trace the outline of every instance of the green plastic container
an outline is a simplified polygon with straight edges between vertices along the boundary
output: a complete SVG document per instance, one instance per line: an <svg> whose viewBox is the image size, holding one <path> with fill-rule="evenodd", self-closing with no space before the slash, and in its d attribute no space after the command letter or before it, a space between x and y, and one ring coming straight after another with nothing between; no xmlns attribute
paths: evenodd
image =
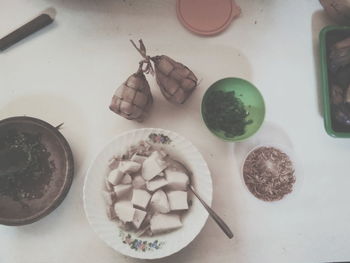
<svg viewBox="0 0 350 263"><path fill-rule="evenodd" d="M333 137L340 138L350 138L350 127L348 132L342 131L338 131L334 129L334 125L331 114L330 91L329 83L328 60L328 44L332 45L334 43L329 43L328 38L328 34L334 34L335 30L341 33L346 33L350 37L350 26L327 26L321 30L319 37L320 49L321 78L323 98L324 122L325 129L328 134Z"/></svg>

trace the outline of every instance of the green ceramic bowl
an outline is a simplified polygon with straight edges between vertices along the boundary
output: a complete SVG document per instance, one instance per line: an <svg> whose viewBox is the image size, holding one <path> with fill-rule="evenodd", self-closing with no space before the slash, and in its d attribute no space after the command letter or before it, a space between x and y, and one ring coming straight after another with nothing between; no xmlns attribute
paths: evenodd
<svg viewBox="0 0 350 263"><path fill-rule="evenodd" d="M202 117L207 127L213 134L226 141L241 141L246 139L250 137L258 131L262 124L264 120L265 114L265 107L264 100L261 94L257 88L249 82L245 80L238 78L226 78L218 81L211 85L203 96L201 108ZM249 114L246 120L252 120L253 122L245 127L245 133L239 136L231 137L226 136L222 130L216 130L211 127L206 120L207 113L206 112L205 105L208 99L214 90L220 90L226 92L234 91L237 97L242 101L245 106L245 108Z"/></svg>

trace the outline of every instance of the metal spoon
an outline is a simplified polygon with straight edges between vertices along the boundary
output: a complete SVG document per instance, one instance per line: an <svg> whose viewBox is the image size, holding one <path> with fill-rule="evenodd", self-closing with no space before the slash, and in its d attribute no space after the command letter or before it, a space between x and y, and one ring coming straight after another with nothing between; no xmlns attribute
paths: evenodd
<svg viewBox="0 0 350 263"><path fill-rule="evenodd" d="M175 160L172 161L174 161L173 165L177 168L183 169L183 170L189 177L189 183L188 188L198 199L202 204L209 214L219 226L222 230L227 236L230 240L234 236L232 232L228 226L214 211L199 195L194 188L191 182L192 173L181 163Z"/></svg>

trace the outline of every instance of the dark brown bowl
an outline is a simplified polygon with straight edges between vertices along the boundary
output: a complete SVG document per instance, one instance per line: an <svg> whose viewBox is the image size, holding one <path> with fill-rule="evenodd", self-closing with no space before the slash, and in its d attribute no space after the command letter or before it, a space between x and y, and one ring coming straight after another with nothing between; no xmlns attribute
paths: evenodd
<svg viewBox="0 0 350 263"><path fill-rule="evenodd" d="M28 133L40 134L42 143L50 154L49 161L53 161L55 167L50 181L48 187L43 196L37 199L23 199L20 201L16 201L4 195L0 195L0 224L15 226L29 224L34 222L42 218L47 215L60 205L66 196L72 183L74 171L74 164L72 152L68 143L61 133L54 127L48 123L39 119L28 117L12 117L0 121L0 135L5 133L10 130L15 130Z"/></svg>

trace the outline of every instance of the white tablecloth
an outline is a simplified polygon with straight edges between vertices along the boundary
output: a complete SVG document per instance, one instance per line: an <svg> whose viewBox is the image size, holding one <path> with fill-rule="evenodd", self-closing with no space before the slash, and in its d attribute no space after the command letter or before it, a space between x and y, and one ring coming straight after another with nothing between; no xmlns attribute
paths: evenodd
<svg viewBox="0 0 350 263"><path fill-rule="evenodd" d="M190 245L178 253L156 262L314 262L338 260L350 260L350 191L349 160L350 140L330 138L324 130L319 100L318 55L318 34L320 29L330 22L325 18L318 1L268 0L256 0L236 1L242 6L242 15L221 35L205 38L191 34L178 22L175 12L175 0L2 0L0 6L0 36L5 35L49 6L54 6L58 13L55 23L0 55L0 118L18 115L26 115L41 118L55 125L64 122L62 132L70 143L75 156L76 174L72 187L66 199L53 213L36 223L20 227L0 226L0 263L12 263L141 262L121 255L110 248L94 234L85 217L82 202L82 186L87 167L104 144L121 132L140 127L159 127L176 131L191 140L203 154L211 170L214 186L213 207L232 228L236 238L229 241L210 218L201 233ZM302 185L288 198L278 203L264 203L252 197L242 182L239 171L244 145L226 143L213 136L205 127L200 117L200 101L207 87L218 79L229 76L242 77L252 82L262 91L267 107L265 133L277 125L281 135L286 133L298 159L300 168L297 175ZM182 62L192 69L201 80L200 86L185 105L177 107L166 102L153 80L149 81L156 99L150 117L142 124L125 120L110 112L108 108L113 91L137 68L140 57L128 41L143 38L150 55L166 54ZM271 136L280 136L275 132Z"/></svg>

